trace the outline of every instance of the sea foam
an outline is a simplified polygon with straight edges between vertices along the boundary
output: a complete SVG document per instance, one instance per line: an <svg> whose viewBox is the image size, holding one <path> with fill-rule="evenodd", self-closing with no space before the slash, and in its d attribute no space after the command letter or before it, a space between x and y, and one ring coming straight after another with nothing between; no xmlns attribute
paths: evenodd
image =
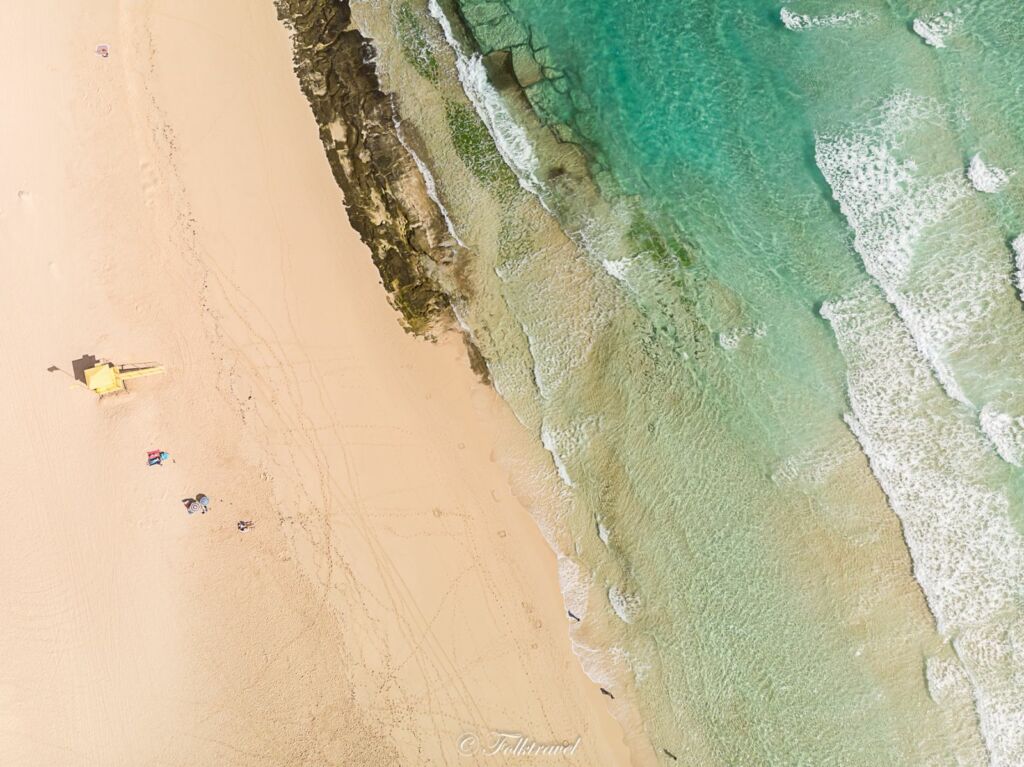
<svg viewBox="0 0 1024 767"><path fill-rule="evenodd" d="M1024 301L1024 234L1020 234L1012 241L1011 246L1015 259L1015 283L1021 300Z"/></svg>
<svg viewBox="0 0 1024 767"><path fill-rule="evenodd" d="M1022 408L1014 381L1024 380L1020 355L1010 355L999 361L992 350L1010 347L1020 328L1019 306L1006 288L1006 265L997 230L986 224L986 217L976 215L980 205L962 169L925 173L908 153L917 152L947 119L945 112L928 100L902 94L889 99L876 118L855 129L817 137L816 160L855 235L854 247L910 331L918 350L928 361L948 395L979 410L986 402L1000 401L1005 411L1019 416Z"/></svg>
<svg viewBox="0 0 1024 767"><path fill-rule="evenodd" d="M899 157L908 133L919 121L934 119L937 109L933 102L900 92L884 101L877 124L850 133L822 134L817 137L815 154L817 163L855 234L855 247L864 259L865 267L887 289L896 288L906 277L916 245L926 228L946 218L954 205L970 192L958 172L952 171L933 178L922 177L915 161Z"/></svg>
<svg viewBox="0 0 1024 767"><path fill-rule="evenodd" d="M758 323L752 326L736 327L723 331L718 334L718 343L721 348L729 351L737 349L744 338L762 339L767 333L766 326L762 323Z"/></svg>
<svg viewBox="0 0 1024 767"><path fill-rule="evenodd" d="M798 31L816 28L826 28L851 27L874 19L874 17L867 13L856 10L843 13L820 16L812 16L793 12L784 6L780 11L780 20L786 28L792 31Z"/></svg>
<svg viewBox="0 0 1024 767"><path fill-rule="evenodd" d="M602 266L608 274L619 282L626 283L630 263L630 259L616 259L614 260L602 259Z"/></svg>
<svg viewBox="0 0 1024 767"><path fill-rule="evenodd" d="M945 704L959 698L970 696L971 692L970 681L962 665L955 657L929 657L926 661L926 678L929 694L933 701L940 705Z"/></svg>
<svg viewBox="0 0 1024 767"><path fill-rule="evenodd" d="M969 196L971 188L958 170L932 176L923 175L915 162L901 156L909 132L922 122L935 119L939 111L933 102L901 92L885 100L876 123L855 131L817 136L815 158L854 234L854 246L864 264L912 332L918 351L926 358L949 396L968 403L947 358L950 345L972 343L967 317L955 313L974 313L972 321L981 321L979 296L998 289L998 281L983 272L968 272L969 280L956 275L931 288L931 292L908 290L908 279L917 245L932 226L947 220L958 204Z"/></svg>
<svg viewBox="0 0 1024 767"><path fill-rule="evenodd" d="M631 624L634 620L640 605L639 600L636 596L626 592L616 585L612 585L608 590L608 600L615 613L624 623Z"/></svg>
<svg viewBox="0 0 1024 767"><path fill-rule="evenodd" d="M454 34L450 22L436 0L429 0L428 9L432 17L440 24L446 40L455 54L457 73L463 89L487 128L501 156L514 172L524 188L540 197L542 186L536 175L539 163L535 150L524 129L512 116L499 93L490 83L482 58L479 54L466 55Z"/></svg>
<svg viewBox="0 0 1024 767"><path fill-rule="evenodd" d="M552 457L554 462L559 476L566 486L572 487L573 483L565 463L560 453L554 437L546 425L542 428L541 435L541 440L544 447Z"/></svg>
<svg viewBox="0 0 1024 767"><path fill-rule="evenodd" d="M1024 698L1020 697L1019 663L1005 647L1024 647L1024 541L1010 520L1010 500L998 485L986 484L985 477L1001 476L993 454L978 431L972 411L944 397L906 327L874 287L865 286L854 294L825 304L821 313L831 324L847 366L850 413L846 417L895 513L900 519L917 577L942 634L950 639L971 684L983 736L994 766L1024 765ZM933 695L942 699L947 681L955 685L957 672L932 665L928 682Z"/></svg>
<svg viewBox="0 0 1024 767"><path fill-rule="evenodd" d="M404 148L408 151L423 179L429 197L436 204L442 215L448 230L452 237L460 246L465 247L465 245L456 232L454 223L450 217L448 211L440 199L434 176L426 164L407 142L401 124L397 117L393 117L396 135ZM464 329L468 331L468 326L462 323ZM394 109L395 115L398 109Z"/></svg>
<svg viewBox="0 0 1024 767"><path fill-rule="evenodd" d="M1007 462L1019 467L1024 466L1024 417L1014 417L997 409L993 404L988 403L982 409L978 418L982 429L993 445L1001 458Z"/></svg>
<svg viewBox="0 0 1024 767"><path fill-rule="evenodd" d="M959 10L951 10L925 19L915 18L912 23L912 30L927 44L936 48L946 48L946 39L958 31L961 25L961 16Z"/></svg>
<svg viewBox="0 0 1024 767"><path fill-rule="evenodd" d="M992 194L1001 191L1009 181L1009 176L1007 172L999 168L986 164L981 157L979 152L971 158L967 172L968 177L973 187L980 192Z"/></svg>
<svg viewBox="0 0 1024 767"><path fill-rule="evenodd" d="M567 609L571 611L582 621L587 615L588 597L593 578L585 576L582 568L576 560L564 555L558 555L558 571L561 591Z"/></svg>
<svg viewBox="0 0 1024 767"><path fill-rule="evenodd" d="M917 351L925 358L948 396L977 411L982 432L1000 457L1014 466L1024 466L1024 448L1018 420L1023 408L1018 382L1024 381L1022 358L1018 353L996 353L998 349L1013 350L1022 327L1018 303L1007 289L1006 265L996 230L974 213L980 205L972 190L997 191L1006 181L1006 172L988 166L976 155L967 174L960 169L926 174L907 153L925 145L920 139L949 118L933 101L902 93L888 99L874 119L853 130L817 136L816 160L853 232L855 249L910 333Z"/></svg>

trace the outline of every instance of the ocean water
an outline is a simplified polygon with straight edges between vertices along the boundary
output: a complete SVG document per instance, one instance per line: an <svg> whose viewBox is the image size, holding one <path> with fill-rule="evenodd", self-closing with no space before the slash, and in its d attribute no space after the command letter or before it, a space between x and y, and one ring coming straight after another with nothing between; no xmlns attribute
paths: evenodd
<svg viewBox="0 0 1024 767"><path fill-rule="evenodd" d="M381 61L459 237L478 253L459 286L459 312L487 357L496 385L553 459L537 514L560 559L567 605L585 619L571 631L588 672L635 707L635 749L694 765L1024 765L1024 239L1024 4L1007 2L898 2L797 0L784 6L749 0L525 0L440 2L357 5L381 50ZM472 105L518 184L511 191L480 171L445 111L459 99ZM437 64L437 77L409 54L410 39ZM509 85L508 61L531 82L525 93ZM479 56L512 45L512 57Z"/></svg>

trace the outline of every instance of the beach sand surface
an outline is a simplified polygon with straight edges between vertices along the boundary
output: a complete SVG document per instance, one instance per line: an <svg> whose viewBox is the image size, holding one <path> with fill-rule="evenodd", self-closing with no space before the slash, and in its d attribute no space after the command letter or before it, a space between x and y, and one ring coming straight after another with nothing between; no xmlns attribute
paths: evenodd
<svg viewBox="0 0 1024 767"><path fill-rule="evenodd" d="M447 331L434 343L403 333L365 248L349 226L308 109L292 71L289 39L269 0L161 0L13 3L1 16L0 84L5 95L0 146L0 358L0 502L0 765L392 765L540 763L628 764L623 731L571 652L553 555L511 484L509 468L546 460L493 391L473 378L460 335ZM122 363L159 361L167 373L130 382L128 392L99 399L75 382L73 362L89 355ZM572 758L485 756L494 730L522 733L538 742L580 741ZM202 491L211 499L209 514L188 516L181 500ZM169 463L147 467L150 449L169 451ZM241 534L238 520L256 523Z"/></svg>

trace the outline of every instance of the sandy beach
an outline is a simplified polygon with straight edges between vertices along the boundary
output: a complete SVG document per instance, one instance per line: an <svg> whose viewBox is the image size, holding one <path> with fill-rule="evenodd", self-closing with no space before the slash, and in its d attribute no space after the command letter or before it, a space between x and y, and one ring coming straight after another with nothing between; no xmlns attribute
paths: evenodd
<svg viewBox="0 0 1024 767"><path fill-rule="evenodd" d="M0 292L4 307L0 422L3 519L0 549L0 756L2 765L392 765L541 763L628 764L625 738L607 699L584 675L570 647L554 557L510 482L508 465L546 460L495 393L472 375L461 336L446 331L433 343L404 333L365 248L351 228L291 64L290 41L269 0L101 2L25 3L4 10L0 74L7 104L0 117ZM89 355L119 363L160 362L167 373L129 383L129 392L99 399L75 381L73 362ZM496 732L520 733L538 743L579 743L570 755L527 758L485 753ZM189 516L181 499L208 494L210 513ZM164 466L146 466L149 449L170 453Z"/></svg>

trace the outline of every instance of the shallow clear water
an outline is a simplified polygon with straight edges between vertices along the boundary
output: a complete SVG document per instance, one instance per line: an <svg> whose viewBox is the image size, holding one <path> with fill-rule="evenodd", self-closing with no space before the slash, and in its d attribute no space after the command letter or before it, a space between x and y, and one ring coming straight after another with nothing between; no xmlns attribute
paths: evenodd
<svg viewBox="0 0 1024 767"><path fill-rule="evenodd" d="M529 90L546 121L563 123L584 149L607 206L559 190L557 179L541 191L579 248L537 234L547 214L506 206L491 230L474 218L437 162L442 191L470 243L497 242L466 320L480 335L498 386L553 455L571 513L560 520L573 542L561 552L569 605L605 627L576 639L607 651L590 673L632 688L651 742L691 764L1024 764L1024 471L1024 321L1011 242L1024 227L1024 7L1017 3L796 2L786 8L752 0L505 0L504 4L461 1L470 26L511 18L529 35L521 49L547 64L547 80ZM544 163L511 148L493 114L484 115L503 152L535 192L545 180ZM682 260L660 253L653 241L681 243ZM471 81L466 44L459 78Z"/></svg>

